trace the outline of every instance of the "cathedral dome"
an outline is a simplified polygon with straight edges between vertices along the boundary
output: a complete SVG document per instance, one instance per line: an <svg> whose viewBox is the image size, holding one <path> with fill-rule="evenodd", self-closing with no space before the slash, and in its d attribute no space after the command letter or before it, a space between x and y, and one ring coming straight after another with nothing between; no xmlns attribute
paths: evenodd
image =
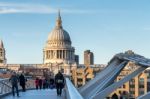
<svg viewBox="0 0 150 99"><path fill-rule="evenodd" d="M52 33L51 31L48 37L48 41L53 42L63 42L66 43L64 42L71 44L71 40L69 34L68 35L67 31L64 30L62 26L61 15L60 17L60 13L59 11L58 18L57 19L55 28L52 30Z"/></svg>
<svg viewBox="0 0 150 99"><path fill-rule="evenodd" d="M71 44L71 40L69 34L62 28L56 28L53 30L52 31L49 35L48 37L48 41L59 41L70 42Z"/></svg>
<svg viewBox="0 0 150 99"><path fill-rule="evenodd" d="M75 50L71 43L72 43L70 37L69 33L63 29L62 24L61 15L60 17L60 12L59 10L58 16L56 22L56 24L53 30L49 33L48 38L48 39L45 46L43 50L44 56L43 54L44 64L50 64L48 63L57 64L61 64L59 65L66 63L64 64L73 63L75 62L75 53L74 55Z"/></svg>

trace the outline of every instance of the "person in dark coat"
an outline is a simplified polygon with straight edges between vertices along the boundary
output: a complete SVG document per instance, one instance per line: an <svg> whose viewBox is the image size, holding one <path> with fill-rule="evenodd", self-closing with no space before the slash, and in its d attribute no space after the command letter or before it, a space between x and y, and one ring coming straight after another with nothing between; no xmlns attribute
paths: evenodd
<svg viewBox="0 0 150 99"><path fill-rule="evenodd" d="M37 77L35 81L36 90L38 90L39 84L39 79Z"/></svg>
<svg viewBox="0 0 150 99"><path fill-rule="evenodd" d="M65 83L63 74L59 71L56 75L55 78L55 83L57 91L57 96L61 96L63 87L64 87L64 83Z"/></svg>
<svg viewBox="0 0 150 99"><path fill-rule="evenodd" d="M42 86L43 82L41 78L40 77L38 84L39 85L39 89L42 89Z"/></svg>
<svg viewBox="0 0 150 99"><path fill-rule="evenodd" d="M18 85L19 79L16 73L14 71L13 73L9 80L11 82L12 88L12 93L14 97L15 95L15 88L16 90L17 96L19 97Z"/></svg>
<svg viewBox="0 0 150 99"><path fill-rule="evenodd" d="M43 89L47 88L46 87L46 84L47 80L45 78L42 80L43 84Z"/></svg>
<svg viewBox="0 0 150 99"><path fill-rule="evenodd" d="M26 90L25 86L26 80L23 74L22 73L19 77L20 85L22 87L22 91L25 92Z"/></svg>
<svg viewBox="0 0 150 99"><path fill-rule="evenodd" d="M54 87L54 78L50 78L50 89L53 89Z"/></svg>

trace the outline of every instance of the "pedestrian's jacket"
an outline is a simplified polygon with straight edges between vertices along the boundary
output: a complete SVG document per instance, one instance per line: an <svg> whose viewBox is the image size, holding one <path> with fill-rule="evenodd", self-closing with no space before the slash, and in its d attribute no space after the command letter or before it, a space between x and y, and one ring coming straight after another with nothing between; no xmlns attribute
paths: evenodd
<svg viewBox="0 0 150 99"><path fill-rule="evenodd" d="M26 80L24 76L25 75L20 75L19 77L20 85L25 85Z"/></svg>
<svg viewBox="0 0 150 99"><path fill-rule="evenodd" d="M56 74L55 79L55 83L58 84L64 84L64 78L62 74L61 73L57 73L59 74Z"/></svg>
<svg viewBox="0 0 150 99"><path fill-rule="evenodd" d="M12 75L9 80L10 80L12 85L17 85L19 80L17 75Z"/></svg>
<svg viewBox="0 0 150 99"><path fill-rule="evenodd" d="M38 86L39 84L39 79L36 79L35 81L35 85Z"/></svg>

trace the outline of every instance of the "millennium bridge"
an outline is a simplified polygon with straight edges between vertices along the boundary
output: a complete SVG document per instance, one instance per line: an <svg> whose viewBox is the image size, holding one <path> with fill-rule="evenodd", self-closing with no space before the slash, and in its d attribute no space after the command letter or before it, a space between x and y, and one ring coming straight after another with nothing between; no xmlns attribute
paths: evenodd
<svg viewBox="0 0 150 99"><path fill-rule="evenodd" d="M61 97L56 95L56 89L49 89L35 90L34 85L34 81L31 80L29 84L27 81L27 86L26 84L28 90L25 92L20 92L20 97L13 97L11 94L11 86L9 80L10 79L6 79L0 80L0 99L104 99L115 90L133 78L137 75L142 72L147 68L150 67L150 59L148 59L140 55L136 54L131 51L126 51L128 52L116 54L110 61L107 66L104 70L98 73L94 79L88 82L83 86L79 88L76 88L72 83L69 78L65 78L66 82L66 85L64 89L63 88L63 93ZM132 62L138 66L138 68L134 71L126 76L122 79L117 82L115 82L116 77L118 76L123 69L129 62ZM150 93L147 93L143 95L138 97L136 98L138 99L150 99Z"/></svg>

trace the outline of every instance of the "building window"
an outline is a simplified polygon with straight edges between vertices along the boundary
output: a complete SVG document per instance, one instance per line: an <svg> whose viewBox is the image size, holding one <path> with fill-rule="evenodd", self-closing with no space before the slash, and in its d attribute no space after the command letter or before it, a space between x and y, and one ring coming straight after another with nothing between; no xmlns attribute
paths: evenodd
<svg viewBox="0 0 150 99"><path fill-rule="evenodd" d="M123 83L123 88L127 88L126 87Z"/></svg>
<svg viewBox="0 0 150 99"><path fill-rule="evenodd" d="M126 91L123 91L123 95L126 95Z"/></svg>
<svg viewBox="0 0 150 99"><path fill-rule="evenodd" d="M129 81L134 83L135 81L135 79L132 79Z"/></svg>
<svg viewBox="0 0 150 99"><path fill-rule="evenodd" d="M139 84L143 84L144 86L144 78L139 78Z"/></svg>
<svg viewBox="0 0 150 99"><path fill-rule="evenodd" d="M144 87L143 83L142 85L139 85L139 88L144 88Z"/></svg>
<svg viewBox="0 0 150 99"><path fill-rule="evenodd" d="M135 91L130 91L131 96L132 95L135 94Z"/></svg>
<svg viewBox="0 0 150 99"><path fill-rule="evenodd" d="M130 85L135 85L135 79L131 79L129 82Z"/></svg>
<svg viewBox="0 0 150 99"><path fill-rule="evenodd" d="M130 88L135 88L135 85L130 85Z"/></svg>
<svg viewBox="0 0 150 99"><path fill-rule="evenodd" d="M119 92L120 96L122 92L120 90Z"/></svg>
<svg viewBox="0 0 150 99"><path fill-rule="evenodd" d="M82 79L78 79L80 78L76 79L79 81L77 82L82 82L84 80Z"/></svg>
<svg viewBox="0 0 150 99"><path fill-rule="evenodd" d="M1 51L0 54L1 58L3 55L3 53Z"/></svg>
<svg viewBox="0 0 150 99"><path fill-rule="evenodd" d="M143 89L142 91L141 89L139 92L139 95L143 95L144 93Z"/></svg>
<svg viewBox="0 0 150 99"><path fill-rule="evenodd" d="M91 78L87 78L86 80L87 82L91 80Z"/></svg>

